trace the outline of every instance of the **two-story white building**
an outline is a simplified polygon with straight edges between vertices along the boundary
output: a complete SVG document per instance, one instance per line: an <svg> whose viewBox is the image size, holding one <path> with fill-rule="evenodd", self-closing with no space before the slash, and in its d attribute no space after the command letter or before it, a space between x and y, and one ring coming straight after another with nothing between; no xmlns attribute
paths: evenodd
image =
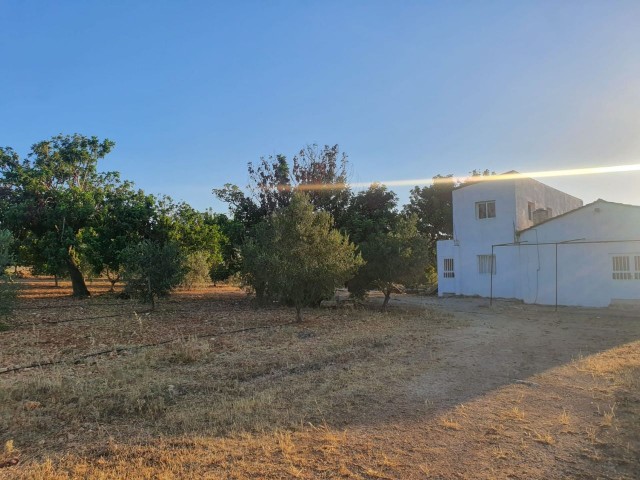
<svg viewBox="0 0 640 480"><path fill-rule="evenodd" d="M640 300L640 207L612 203L599 200L584 207L581 200L529 178L520 176L514 171L492 179L464 186L453 191L453 239L437 242L439 295L473 295L520 299L528 303L591 306L606 306L616 299Z"/></svg>

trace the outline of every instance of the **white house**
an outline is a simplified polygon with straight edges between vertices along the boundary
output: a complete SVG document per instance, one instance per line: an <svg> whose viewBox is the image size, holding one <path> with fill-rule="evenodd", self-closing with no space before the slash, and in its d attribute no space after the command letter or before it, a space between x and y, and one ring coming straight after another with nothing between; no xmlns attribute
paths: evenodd
<svg viewBox="0 0 640 480"><path fill-rule="evenodd" d="M584 206L581 200L514 172L509 172L492 180L464 186L453 192L453 239L437 242L439 295L474 295L521 299L527 303L592 306L607 306L614 300L640 300L640 207L613 203L600 200Z"/></svg>

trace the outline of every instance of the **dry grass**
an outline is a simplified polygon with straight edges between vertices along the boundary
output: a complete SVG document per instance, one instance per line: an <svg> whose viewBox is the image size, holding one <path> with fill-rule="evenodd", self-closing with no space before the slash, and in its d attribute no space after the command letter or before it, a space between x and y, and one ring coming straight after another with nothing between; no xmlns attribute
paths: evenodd
<svg viewBox="0 0 640 480"><path fill-rule="evenodd" d="M101 348L175 338L175 342L160 347L130 351L0 377L0 478L58 479L183 478L507 478L636 477L640 467L640 342L630 343L546 371L530 378L538 387L506 384L448 408L428 403L407 386L426 371L447 369L446 352L432 353L442 335L454 333L465 324L451 316L422 311L393 311L387 315L364 310L308 312L305 323L226 336L217 334L252 325L277 325L290 320L291 311L275 309L254 310L240 291L224 288L217 291L185 292L149 316L129 314L118 318L45 325L50 319L71 319L78 309L42 312L33 316L33 328L3 332L0 337L1 366L47 356L64 360ZM130 305L89 308L83 303L84 317L131 310ZM51 295L43 300L31 297L28 302L69 303ZM106 297L90 300L96 303L108 302Z"/></svg>

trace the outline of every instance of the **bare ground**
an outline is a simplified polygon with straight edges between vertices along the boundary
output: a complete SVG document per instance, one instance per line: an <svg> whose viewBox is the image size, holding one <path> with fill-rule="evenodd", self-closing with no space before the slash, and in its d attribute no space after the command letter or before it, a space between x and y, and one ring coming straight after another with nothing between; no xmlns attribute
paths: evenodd
<svg viewBox="0 0 640 480"><path fill-rule="evenodd" d="M229 287L186 292L162 303L158 312L144 314L145 306L101 296L80 303L60 296L62 292L43 281L30 283L11 330L0 333L0 369L42 361L63 363L0 375L0 439L6 447L0 458L0 478L583 478L640 478L640 315L632 310L548 308L501 301L489 307L485 299L444 299L397 296L388 315L369 310L308 311L304 324L290 324L293 314L285 309L255 310L242 292ZM108 354L80 359L85 354L111 350ZM168 340L166 345L135 347Z"/></svg>

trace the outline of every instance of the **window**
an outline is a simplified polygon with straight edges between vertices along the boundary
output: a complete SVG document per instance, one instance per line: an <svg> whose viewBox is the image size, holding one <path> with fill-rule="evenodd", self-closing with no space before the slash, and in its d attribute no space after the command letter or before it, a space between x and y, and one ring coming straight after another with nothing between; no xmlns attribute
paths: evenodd
<svg viewBox="0 0 640 480"><path fill-rule="evenodd" d="M452 258L444 258L444 263L443 278L453 278L455 277L454 270L454 259Z"/></svg>
<svg viewBox="0 0 640 480"><path fill-rule="evenodd" d="M496 259L495 255L478 255L478 274L491 274L496 275Z"/></svg>
<svg viewBox="0 0 640 480"><path fill-rule="evenodd" d="M476 215L478 219L495 218L496 216L495 201L485 201L481 202L476 202Z"/></svg>
<svg viewBox="0 0 640 480"><path fill-rule="evenodd" d="M640 255L616 255L612 257L612 278L615 280L640 280Z"/></svg>
<svg viewBox="0 0 640 480"><path fill-rule="evenodd" d="M535 210L535 203L533 202L528 202L528 219L532 221L533 219L533 213Z"/></svg>

